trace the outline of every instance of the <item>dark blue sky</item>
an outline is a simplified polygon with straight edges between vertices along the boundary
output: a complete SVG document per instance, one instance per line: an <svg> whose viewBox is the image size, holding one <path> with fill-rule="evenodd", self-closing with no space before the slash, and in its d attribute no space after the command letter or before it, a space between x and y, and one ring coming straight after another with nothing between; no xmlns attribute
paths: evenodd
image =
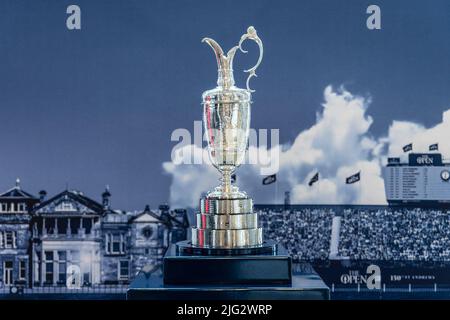
<svg viewBox="0 0 450 320"><path fill-rule="evenodd" d="M175 143L170 141L170 134L176 128L193 129L193 120L201 120L200 98L203 91L216 85L216 64L211 50L199 40L210 35L227 49L235 44L248 25L255 26L265 45L265 56L256 79L251 80L255 89L252 122L253 128L280 128L281 143L292 141L299 132L314 123L325 86L343 84L353 93L372 96L373 102L369 110L375 121L371 131L377 136L384 134L392 120L411 120L430 125L440 121L443 110L450 108L450 0L420 1L325 1L321 0L295 1L116 1L108 0L34 1L2 0L0 4L0 105L1 115L0 190L12 186L16 177L21 177L24 188L33 193L45 188L50 195L63 190L68 182L69 188L83 190L87 195L99 198L105 184L111 185L113 205L121 209L140 209L147 203L154 207L167 200L170 177L163 174L161 163L170 160L170 152ZM369 4L378 4L382 11L382 31L369 31L366 27L366 9ZM77 3L82 9L82 31L66 30L66 7ZM245 77L239 71L254 62L256 50L247 56L237 55L235 66L237 82L243 87Z"/></svg>

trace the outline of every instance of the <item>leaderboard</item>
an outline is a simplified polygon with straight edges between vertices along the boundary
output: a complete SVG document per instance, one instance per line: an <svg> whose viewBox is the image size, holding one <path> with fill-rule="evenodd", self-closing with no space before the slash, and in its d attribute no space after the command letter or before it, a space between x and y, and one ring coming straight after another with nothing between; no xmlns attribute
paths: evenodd
<svg viewBox="0 0 450 320"><path fill-rule="evenodd" d="M450 202L450 165L446 165L442 163L442 158L440 154L409 154L409 163L401 164L398 158L391 158L387 166L383 168L383 174L385 185L386 196L388 201L412 201L416 202L425 201L431 201Z"/></svg>

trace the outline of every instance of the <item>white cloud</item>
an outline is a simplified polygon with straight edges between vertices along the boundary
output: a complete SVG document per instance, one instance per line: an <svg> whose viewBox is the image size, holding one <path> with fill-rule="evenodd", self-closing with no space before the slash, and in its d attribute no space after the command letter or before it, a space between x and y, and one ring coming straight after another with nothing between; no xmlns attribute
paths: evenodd
<svg viewBox="0 0 450 320"><path fill-rule="evenodd" d="M208 157L207 150L194 145L187 145L178 150L176 157L173 162L167 162L163 163L163 167L164 171L172 176L173 181L170 188L170 205L176 207L197 207L199 199L201 194L211 189L217 183L220 176L217 170L207 161ZM196 158L200 157L204 159L203 164L180 164L176 165L175 163L189 163L192 156ZM186 159L186 161L181 161L179 157ZM200 161L195 161L192 163L200 163Z"/></svg>
<svg viewBox="0 0 450 320"><path fill-rule="evenodd" d="M374 120L366 112L371 99L354 95L344 89L335 90L330 86L325 89L323 107L317 114L317 119L314 125L299 133L292 144L274 147L279 151L279 169L276 184L263 186L259 165L241 165L237 172L239 187L244 190L258 203L283 203L284 191L291 190L291 203L330 204L340 203L351 204L385 204L384 184L381 175L381 166L387 156L400 156L403 145L413 142L415 151L427 151L429 144L437 142L444 155L450 155L450 144L445 144L446 137L450 137L450 110L444 114L445 121L429 130L419 124L403 121L393 121L386 136L378 139L373 137L369 130ZM202 193L212 189L218 182L218 171L209 164L197 165L176 165L172 162L166 162L162 165L166 173L172 175L173 180L170 191L170 201L173 206L182 206L197 207L199 199ZM192 154L207 160L207 152L196 146L190 145L182 148L184 152L179 157L188 157ZM361 182L350 185L345 185L345 178L361 170ZM321 179L311 187L308 186L308 180L318 171ZM263 154L260 149L250 146L248 152Z"/></svg>
<svg viewBox="0 0 450 320"><path fill-rule="evenodd" d="M443 154L443 157L449 158L450 154L450 143L448 142L450 137L450 110L448 110L443 113L443 121L435 126L428 129L421 125L416 123L404 121L393 121L389 129L387 137L379 139L388 145L388 156L400 156L406 161L406 154L403 153L402 148L405 144L413 143L413 152L428 152L430 144L438 143L439 147L439 152Z"/></svg>

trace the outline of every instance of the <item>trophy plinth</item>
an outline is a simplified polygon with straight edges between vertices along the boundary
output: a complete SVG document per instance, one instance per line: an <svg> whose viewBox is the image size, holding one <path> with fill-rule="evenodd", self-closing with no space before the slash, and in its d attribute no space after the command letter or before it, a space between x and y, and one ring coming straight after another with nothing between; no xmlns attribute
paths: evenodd
<svg viewBox="0 0 450 320"><path fill-rule="evenodd" d="M220 300L237 299L329 299L329 290L317 274L293 274L291 258L281 246L271 241L263 241L263 231L258 222L258 216L253 210L253 200L232 183L232 176L244 159L248 141L251 109L251 92L248 81L256 75L255 71L261 62L263 51L262 43L253 27L249 27L236 46L225 55L221 47L213 40L209 38L202 39L214 50L218 65L218 86L203 93L203 123L207 138L209 155L213 165L218 169L222 176L220 185L211 191L201 200L190 240L180 242L170 247L164 258L162 276L149 276L144 271L140 273L126 294L129 299L171 300L212 299ZM232 67L234 55L239 48L243 53L242 42L249 38L258 44L260 52L257 64L248 70L247 89L242 89L235 87Z"/></svg>
<svg viewBox="0 0 450 320"><path fill-rule="evenodd" d="M262 229L258 225L258 217L256 213L253 213L253 206L252 199L248 198L232 198L228 199L210 198L207 197L200 200L200 211L196 216L197 221L196 226L192 228L192 245L203 248L225 248L229 249L238 248L257 247L263 245L262 236Z"/></svg>

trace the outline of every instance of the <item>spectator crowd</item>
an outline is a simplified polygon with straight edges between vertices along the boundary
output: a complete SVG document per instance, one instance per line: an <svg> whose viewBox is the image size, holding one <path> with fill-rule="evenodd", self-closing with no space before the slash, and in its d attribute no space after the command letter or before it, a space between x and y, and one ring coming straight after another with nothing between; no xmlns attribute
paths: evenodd
<svg viewBox="0 0 450 320"><path fill-rule="evenodd" d="M282 209L262 209L258 211L264 231L264 238L274 240L282 244L288 251L295 261L304 260L324 260L329 258L330 251L331 229L333 217L340 216L341 220L338 251L340 257L348 258L354 260L440 261L450 261L450 211L444 210L421 208L370 207L346 208L341 209L337 207L312 208L292 206L290 210Z"/></svg>
<svg viewBox="0 0 450 320"><path fill-rule="evenodd" d="M282 244L288 251L294 261L303 260L327 259L329 254L330 239L332 218L334 214L332 210L328 209L306 209L301 210L265 211L260 211L259 213L262 224L265 239L269 239L274 240Z"/></svg>

